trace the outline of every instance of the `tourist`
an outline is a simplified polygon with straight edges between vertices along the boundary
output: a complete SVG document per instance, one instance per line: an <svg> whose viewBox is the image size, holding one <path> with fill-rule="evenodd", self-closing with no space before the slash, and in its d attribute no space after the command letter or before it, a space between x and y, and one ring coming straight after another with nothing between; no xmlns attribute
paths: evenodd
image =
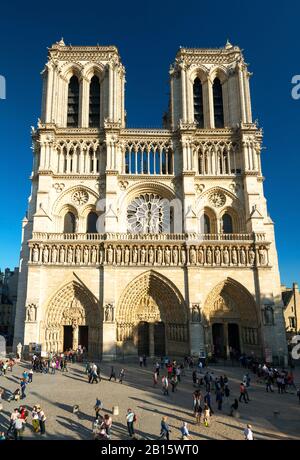
<svg viewBox="0 0 300 460"><path fill-rule="evenodd" d="M98 398L96 398L96 402L94 408L95 412L95 416L96 420L100 417L102 418L100 414L100 412L103 408L103 404L101 400Z"/></svg>
<svg viewBox="0 0 300 460"><path fill-rule="evenodd" d="M243 382L241 382L240 387L240 394L239 401L240 403L243 398L243 400L247 405L248 401L246 400L246 396L245 391L246 390L245 386Z"/></svg>
<svg viewBox="0 0 300 460"><path fill-rule="evenodd" d="M25 423L25 420L22 418L21 417L20 413L14 421L14 426L13 424L14 430L14 434L15 440L21 440L22 438L22 434Z"/></svg>
<svg viewBox="0 0 300 460"><path fill-rule="evenodd" d="M101 428L104 428L108 439L110 438L110 432L112 424L112 418L107 414L105 414L102 421Z"/></svg>
<svg viewBox="0 0 300 460"><path fill-rule="evenodd" d="M38 433L40 428L39 419L38 411L37 410L37 406L34 406L32 412L32 423L33 431L36 433Z"/></svg>
<svg viewBox="0 0 300 460"><path fill-rule="evenodd" d="M139 358L139 364L142 369L143 363L143 358L141 355Z"/></svg>
<svg viewBox="0 0 300 460"><path fill-rule="evenodd" d="M250 424L247 424L247 426L244 430L244 434L245 440L253 440L253 436L252 427Z"/></svg>
<svg viewBox="0 0 300 460"><path fill-rule="evenodd" d="M230 408L230 416L235 416L238 409L238 401L236 398Z"/></svg>
<svg viewBox="0 0 300 460"><path fill-rule="evenodd" d="M156 369L155 372L153 374L153 387L156 387L158 383L158 375Z"/></svg>
<svg viewBox="0 0 300 460"><path fill-rule="evenodd" d="M221 389L218 389L216 393L216 401L218 404L218 410L222 410L223 395Z"/></svg>
<svg viewBox="0 0 300 460"><path fill-rule="evenodd" d="M25 379L21 379L21 385L20 383L21 389L21 399L25 399L26 397L26 396L25 392L27 383Z"/></svg>
<svg viewBox="0 0 300 460"><path fill-rule="evenodd" d="M45 425L46 417L44 411L38 405L37 410L38 416L40 427L40 429L41 435L45 434Z"/></svg>
<svg viewBox="0 0 300 460"><path fill-rule="evenodd" d="M6 437L4 432L0 432L0 441L5 441L6 439Z"/></svg>
<svg viewBox="0 0 300 460"><path fill-rule="evenodd" d="M188 440L190 435L188 430L187 423L188 422L182 422L182 427L181 425L180 431L182 436L181 439L184 440Z"/></svg>
<svg viewBox="0 0 300 460"><path fill-rule="evenodd" d="M145 354L142 359L143 359L143 364L145 368L147 365L147 358Z"/></svg>
<svg viewBox="0 0 300 460"><path fill-rule="evenodd" d="M171 430L170 429L168 424L167 423L167 417L165 416L163 416L161 422L161 430L159 439L167 439L165 440L169 441L169 438Z"/></svg>
<svg viewBox="0 0 300 460"><path fill-rule="evenodd" d="M116 383L117 378L116 380L116 374L113 366L111 366L111 369L109 381L111 381L113 378Z"/></svg>
<svg viewBox="0 0 300 460"><path fill-rule="evenodd" d="M212 410L211 403L211 395L209 390L205 395L204 398L204 403L206 403L210 411L210 415L214 414L214 411Z"/></svg>
<svg viewBox="0 0 300 460"><path fill-rule="evenodd" d="M10 424L7 430L7 434L8 436L10 432L14 426L14 423L17 418L18 418L19 414L19 412L17 408L11 413L10 418Z"/></svg>
<svg viewBox="0 0 300 460"><path fill-rule="evenodd" d="M136 417L134 412L129 408L127 411L126 419L127 421L127 426L130 439L131 438L133 437L135 433L134 430L134 422L136 421Z"/></svg>
<svg viewBox="0 0 300 460"><path fill-rule="evenodd" d="M156 373L157 371L157 375L159 378L160 364L157 360L155 367Z"/></svg>
<svg viewBox="0 0 300 460"><path fill-rule="evenodd" d="M122 384L125 377L125 370L126 369L122 368L119 375L119 383L120 383Z"/></svg>
<svg viewBox="0 0 300 460"><path fill-rule="evenodd" d="M207 428L209 425L210 417L211 413L210 409L207 403L205 403L203 412L204 420L204 424Z"/></svg>
<svg viewBox="0 0 300 460"><path fill-rule="evenodd" d="M200 424L201 422L202 412L202 408L200 402L198 403L197 404L195 408L194 415L195 413L196 424Z"/></svg>
<svg viewBox="0 0 300 460"><path fill-rule="evenodd" d="M266 390L268 393L270 389L270 392L274 392L273 387L272 385L273 381L272 377L269 374L266 378Z"/></svg>
<svg viewBox="0 0 300 460"><path fill-rule="evenodd" d="M28 374L28 383L32 383L33 379L33 369L31 368Z"/></svg>
<svg viewBox="0 0 300 460"><path fill-rule="evenodd" d="M163 376L162 379L162 386L163 394L165 395L169 395L168 389L169 385L168 377L167 376Z"/></svg>
<svg viewBox="0 0 300 460"><path fill-rule="evenodd" d="M178 382L177 376L175 375L174 374L171 378L170 382L172 387L172 392L175 392Z"/></svg>

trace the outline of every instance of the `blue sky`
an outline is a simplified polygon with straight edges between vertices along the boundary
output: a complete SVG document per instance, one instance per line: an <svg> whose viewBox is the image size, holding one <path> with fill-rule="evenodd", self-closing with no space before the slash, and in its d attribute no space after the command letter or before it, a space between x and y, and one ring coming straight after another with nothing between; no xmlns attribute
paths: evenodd
<svg viewBox="0 0 300 460"><path fill-rule="evenodd" d="M226 2L217 0L213 2L193 1L117 1L113 2L91 1L86 3L73 1L44 3L32 1L22 2L7 2L1 5L0 50L0 75L5 75L7 86L7 99L0 102L1 167L0 171L2 191L0 237L0 268L17 266L21 236L21 221L25 213L30 190L31 156L30 126L35 124L40 114L41 98L41 80L40 73L46 61L48 46L63 37L66 43L76 45L115 44L119 49L126 71L126 105L128 126L160 126L162 113L167 108L168 94L168 70L179 46L196 47L222 47L228 38L244 50L246 62L250 63L250 71L254 73L251 83L251 90L254 119L258 119L264 130L263 171L266 178L265 189L270 215L274 219L282 283L289 284L300 279L299 214L300 151L299 146L300 102L291 98L291 80L294 74L300 74L299 45L299 27L300 5L295 2L280 3L253 0L249 2L237 1Z"/></svg>

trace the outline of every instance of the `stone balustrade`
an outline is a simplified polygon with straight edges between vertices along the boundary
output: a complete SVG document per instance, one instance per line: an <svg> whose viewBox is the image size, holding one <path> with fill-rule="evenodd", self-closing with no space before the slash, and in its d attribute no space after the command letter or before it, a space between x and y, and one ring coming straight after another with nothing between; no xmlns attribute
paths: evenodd
<svg viewBox="0 0 300 460"><path fill-rule="evenodd" d="M108 265L125 266L193 266L216 267L251 267L256 266L265 267L269 266L269 244L262 239L262 233L257 239L254 235L248 234L231 235L232 239L223 238L230 235L205 235L208 239L199 238L204 235L194 234L156 234L150 239L150 235L134 234L94 234L64 234L33 233L33 239L29 241L30 254L29 264L96 266Z"/></svg>

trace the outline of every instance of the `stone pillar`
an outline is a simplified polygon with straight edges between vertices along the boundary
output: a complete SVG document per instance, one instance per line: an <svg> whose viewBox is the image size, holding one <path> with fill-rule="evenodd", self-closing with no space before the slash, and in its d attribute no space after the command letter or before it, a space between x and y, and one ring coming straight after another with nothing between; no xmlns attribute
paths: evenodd
<svg viewBox="0 0 300 460"><path fill-rule="evenodd" d="M104 322L103 325L103 348L102 357L103 361L109 361L113 359L116 359L116 339L117 341L116 332L116 326L115 322Z"/></svg>
<svg viewBox="0 0 300 460"><path fill-rule="evenodd" d="M225 356L228 360L230 356L229 346L228 337L228 323L224 322L226 323L223 323L223 332L224 342L225 352Z"/></svg>
<svg viewBox="0 0 300 460"><path fill-rule="evenodd" d="M78 349L79 333L79 328L77 324L74 324L72 327L72 348L73 350L77 350Z"/></svg>
<svg viewBox="0 0 300 460"><path fill-rule="evenodd" d="M82 127L88 127L89 125L89 86L90 82L87 78L83 77L81 83L82 87L81 98L81 108L79 125Z"/></svg>

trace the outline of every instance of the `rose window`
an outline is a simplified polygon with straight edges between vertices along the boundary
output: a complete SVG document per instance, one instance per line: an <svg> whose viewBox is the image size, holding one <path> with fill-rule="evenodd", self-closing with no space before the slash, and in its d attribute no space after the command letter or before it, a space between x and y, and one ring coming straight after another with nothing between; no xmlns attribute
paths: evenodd
<svg viewBox="0 0 300 460"><path fill-rule="evenodd" d="M127 223L128 231L135 233L156 233L169 232L170 226L170 208L168 200L162 198L158 195L150 193L146 193L135 198L128 207L127 212Z"/></svg>

